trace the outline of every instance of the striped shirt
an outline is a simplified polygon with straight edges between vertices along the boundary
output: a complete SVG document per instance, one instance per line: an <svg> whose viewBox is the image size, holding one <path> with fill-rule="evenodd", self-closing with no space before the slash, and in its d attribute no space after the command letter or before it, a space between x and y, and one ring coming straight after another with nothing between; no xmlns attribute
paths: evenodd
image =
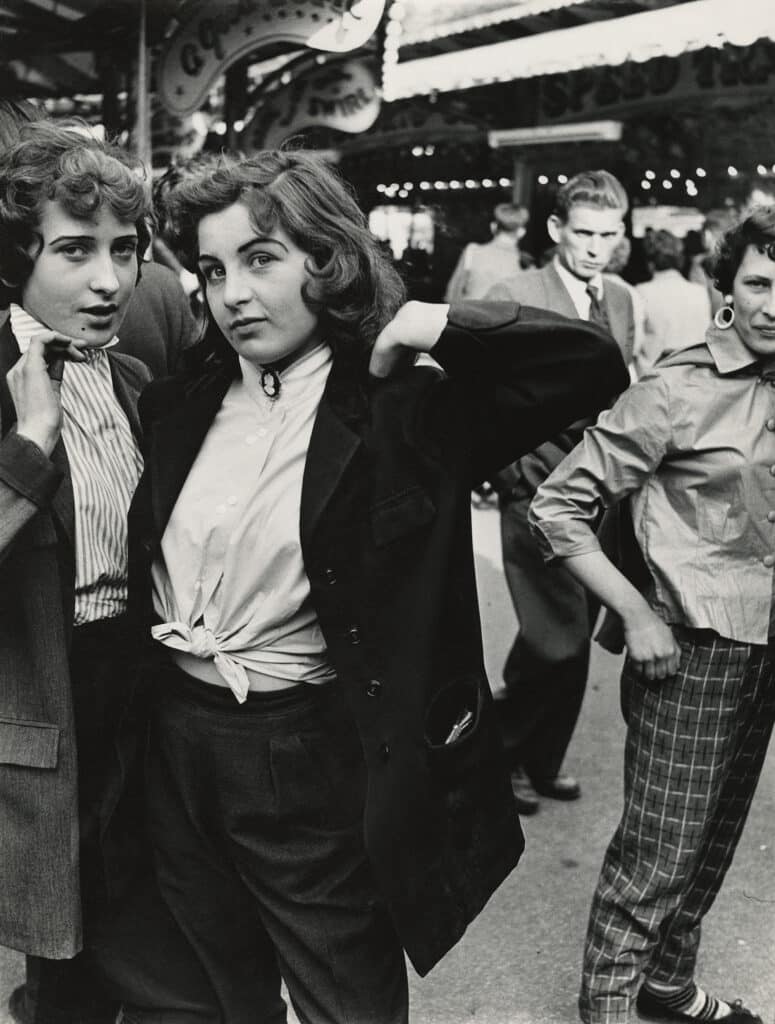
<svg viewBox="0 0 775 1024"><path fill-rule="evenodd" d="M62 438L68 458L74 498L75 522L75 626L119 615L125 611L127 598L127 512L142 469L142 459L126 415L114 393L109 362L104 348L85 350L89 361L82 363L66 362L61 389L63 415ZM11 305L11 327L21 352L25 352L33 335L45 328L19 306Z"/></svg>

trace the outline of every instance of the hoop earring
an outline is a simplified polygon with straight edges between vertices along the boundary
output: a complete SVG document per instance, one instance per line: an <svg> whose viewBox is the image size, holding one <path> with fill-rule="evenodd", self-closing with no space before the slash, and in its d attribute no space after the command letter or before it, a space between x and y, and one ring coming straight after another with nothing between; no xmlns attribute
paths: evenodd
<svg viewBox="0 0 775 1024"><path fill-rule="evenodd" d="M735 321L735 311L731 304L728 303L718 309L714 317L714 323L719 329L724 330L731 328Z"/></svg>

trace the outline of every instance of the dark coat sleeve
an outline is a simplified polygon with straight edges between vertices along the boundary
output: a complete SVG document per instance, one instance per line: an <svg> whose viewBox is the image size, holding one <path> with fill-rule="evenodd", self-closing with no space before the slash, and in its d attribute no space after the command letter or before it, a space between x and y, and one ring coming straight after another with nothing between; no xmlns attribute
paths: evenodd
<svg viewBox="0 0 775 1024"><path fill-rule="evenodd" d="M630 383L617 342L593 324L515 303L472 302L450 307L447 326L431 354L449 376L440 382L428 406L424 425L443 449L461 445L464 436L471 462L472 481L487 477L583 417L593 417Z"/></svg>

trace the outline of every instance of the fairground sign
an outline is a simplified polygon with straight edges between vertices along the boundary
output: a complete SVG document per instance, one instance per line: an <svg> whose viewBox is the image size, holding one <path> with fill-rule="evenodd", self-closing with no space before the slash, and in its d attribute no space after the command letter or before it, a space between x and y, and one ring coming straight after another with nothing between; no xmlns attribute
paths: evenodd
<svg viewBox="0 0 775 1024"><path fill-rule="evenodd" d="M380 111L380 101L377 91L374 63L361 59L349 59L327 65L299 78L274 96L259 109L245 130L242 146L249 152L263 148L275 148L292 135L312 126L323 126L349 133L359 133L367 130L375 121Z"/></svg>
<svg viewBox="0 0 775 1024"><path fill-rule="evenodd" d="M159 95L162 102L171 113L185 116L201 108L216 78L237 61L254 51L260 60L262 51L276 50L278 45L287 44L288 48L303 47L338 53L350 52L364 45L376 30L385 7L385 0L192 0L183 10L179 26L168 41L160 62Z"/></svg>
<svg viewBox="0 0 775 1024"><path fill-rule="evenodd" d="M617 66L592 68L547 76L540 81L540 119L542 123L617 115L693 100L717 99L750 101L760 95L770 95L775 87L775 42L763 39L747 47L724 46L720 49L708 48L674 57L658 57L643 63L628 63Z"/></svg>

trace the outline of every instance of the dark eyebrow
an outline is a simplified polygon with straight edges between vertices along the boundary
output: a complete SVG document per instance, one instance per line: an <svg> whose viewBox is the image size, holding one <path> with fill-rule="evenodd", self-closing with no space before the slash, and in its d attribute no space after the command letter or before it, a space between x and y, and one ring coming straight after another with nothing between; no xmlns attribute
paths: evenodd
<svg viewBox="0 0 775 1024"><path fill-rule="evenodd" d="M61 242L83 242L94 241L94 235L78 235L70 236L64 235L66 236L59 236L51 240L48 244L51 245L57 244Z"/></svg>
<svg viewBox="0 0 775 1024"><path fill-rule="evenodd" d="M94 235L84 234L86 235L62 236L58 236L46 244L53 245L65 242L78 242L82 243L87 242L92 242L96 239ZM136 232L118 237L113 240L115 242L122 242L130 240L138 240L138 234Z"/></svg>
<svg viewBox="0 0 775 1024"><path fill-rule="evenodd" d="M252 247L257 244L265 244L270 243L278 246L288 253L287 247L278 239L270 237L258 236L254 236L248 241L239 246L237 252L241 254ZM221 262L218 258L207 253L199 252L198 261L207 260L217 262Z"/></svg>

